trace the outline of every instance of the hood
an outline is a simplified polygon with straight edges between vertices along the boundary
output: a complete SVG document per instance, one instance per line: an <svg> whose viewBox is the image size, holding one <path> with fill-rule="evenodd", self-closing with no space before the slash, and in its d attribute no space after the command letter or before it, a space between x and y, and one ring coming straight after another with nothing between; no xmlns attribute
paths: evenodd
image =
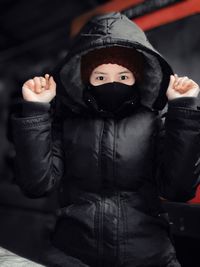
<svg viewBox="0 0 200 267"><path fill-rule="evenodd" d="M118 12L114 12L103 15L95 16L85 25L77 36L73 40L70 46L68 54L65 57L58 65L53 75L57 84L57 92L56 96L61 102L65 106L75 112L83 112L83 109L89 109L83 98L83 94L84 84L82 83L80 70L81 56L92 50L115 46L119 46L133 48L142 53L144 57L144 63L143 78L140 84L141 104L151 109L163 110L167 102L166 92L169 82L170 76L173 72L171 67L164 58L149 42L143 31L133 22L124 15Z"/></svg>

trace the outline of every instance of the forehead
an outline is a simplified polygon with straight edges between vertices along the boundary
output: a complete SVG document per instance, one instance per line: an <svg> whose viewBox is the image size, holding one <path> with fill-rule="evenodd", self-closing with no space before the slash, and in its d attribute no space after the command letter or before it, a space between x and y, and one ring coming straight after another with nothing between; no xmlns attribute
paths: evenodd
<svg viewBox="0 0 200 267"><path fill-rule="evenodd" d="M124 72L130 72L127 68L117 64L107 63L109 64L102 64L96 67L93 71L93 73L104 72L104 73L117 72L115 73Z"/></svg>

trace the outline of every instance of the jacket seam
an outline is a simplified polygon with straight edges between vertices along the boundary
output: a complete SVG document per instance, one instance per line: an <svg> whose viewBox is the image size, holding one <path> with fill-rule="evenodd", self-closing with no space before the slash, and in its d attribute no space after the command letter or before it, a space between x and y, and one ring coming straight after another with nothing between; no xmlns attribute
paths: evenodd
<svg viewBox="0 0 200 267"><path fill-rule="evenodd" d="M49 121L44 122L35 123L25 124L21 125L25 128L31 128L33 126L43 126L49 124Z"/></svg>
<svg viewBox="0 0 200 267"><path fill-rule="evenodd" d="M123 215L123 219L124 218L123 222L124 238L124 253L123 258L124 256L124 261L125 261L127 253L126 252L126 246L128 246L128 237L127 232L128 234L127 221L127 215L125 209L123 199L121 202L121 205L124 217Z"/></svg>
<svg viewBox="0 0 200 267"><path fill-rule="evenodd" d="M119 222L120 218L120 194L121 193L117 192L117 212L118 210L117 215L117 234L116 243L117 241L116 248L116 256L117 260L119 259L120 251L119 235L120 226Z"/></svg>
<svg viewBox="0 0 200 267"><path fill-rule="evenodd" d="M100 247L99 249L100 245L100 236L99 238L100 234L100 229L99 224L100 218L99 214L100 216L100 202L97 202L97 210L95 218L96 223L97 227L95 227L96 232L97 236L96 242L97 248L97 257L100 263Z"/></svg>
<svg viewBox="0 0 200 267"><path fill-rule="evenodd" d="M168 106L168 112L167 113L171 111L172 110L176 110L180 112L181 111L188 114L194 113L197 114L199 113L200 115L200 110L196 109L188 108L184 107L180 107Z"/></svg>
<svg viewBox="0 0 200 267"><path fill-rule="evenodd" d="M31 119L31 117L27 118L16 118L18 119L14 118L13 120L13 124L14 122L16 126L21 126L25 128L29 128L29 127L31 128L33 126L38 126L45 125L50 123L50 117L46 117L45 115L45 118L40 117L40 119L38 118Z"/></svg>
<svg viewBox="0 0 200 267"><path fill-rule="evenodd" d="M99 243L98 247L99 261L101 267L101 263L103 258L103 241L102 243L103 237L103 220L104 204L104 200L102 195L101 200L99 203L99 217L98 215L99 223L99 234L98 245Z"/></svg>
<svg viewBox="0 0 200 267"><path fill-rule="evenodd" d="M96 204L95 202L96 208L94 216L94 226L93 224L94 230L94 234L95 244L97 256L97 260L98 258L98 227L96 227L98 224L98 207L99 203L97 202Z"/></svg>
<svg viewBox="0 0 200 267"><path fill-rule="evenodd" d="M36 120L40 118L49 118L50 116L50 114L45 112L46 113L36 115L28 116L18 116L14 115L13 114L12 119L18 121L25 120L36 119Z"/></svg>

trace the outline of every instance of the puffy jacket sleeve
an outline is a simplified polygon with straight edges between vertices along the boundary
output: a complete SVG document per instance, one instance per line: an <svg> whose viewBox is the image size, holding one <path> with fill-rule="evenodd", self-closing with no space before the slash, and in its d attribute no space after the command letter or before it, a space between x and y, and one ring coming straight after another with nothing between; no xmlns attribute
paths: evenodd
<svg viewBox="0 0 200 267"><path fill-rule="evenodd" d="M23 100L22 103L22 112L18 114L11 114L12 135L13 141L15 147L16 153L15 161L16 177L17 182L25 194L29 195L31 197L38 197L42 196L56 188L59 184L60 179L63 175L64 169L63 159L64 155L62 148L62 125L58 118L51 113L51 103L30 102Z"/></svg>
<svg viewBox="0 0 200 267"><path fill-rule="evenodd" d="M200 182L200 111L197 106L197 99L194 97L183 97L179 99L170 100L168 103L168 107L167 111L159 121L159 130L157 152L156 160L157 166L156 178L160 196L171 201L187 201L194 198L197 187Z"/></svg>

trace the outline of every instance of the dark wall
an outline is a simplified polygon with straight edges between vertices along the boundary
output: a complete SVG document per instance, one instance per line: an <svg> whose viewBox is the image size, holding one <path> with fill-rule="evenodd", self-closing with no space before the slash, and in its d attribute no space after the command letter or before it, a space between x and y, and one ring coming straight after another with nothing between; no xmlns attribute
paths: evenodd
<svg viewBox="0 0 200 267"><path fill-rule="evenodd" d="M160 27L147 32L147 35L151 43L162 53L172 66L174 70L174 72L181 76L188 76L195 80L196 82L200 84L200 77L199 73L200 65L200 36L199 32L200 22L200 15L197 14L169 24Z"/></svg>

